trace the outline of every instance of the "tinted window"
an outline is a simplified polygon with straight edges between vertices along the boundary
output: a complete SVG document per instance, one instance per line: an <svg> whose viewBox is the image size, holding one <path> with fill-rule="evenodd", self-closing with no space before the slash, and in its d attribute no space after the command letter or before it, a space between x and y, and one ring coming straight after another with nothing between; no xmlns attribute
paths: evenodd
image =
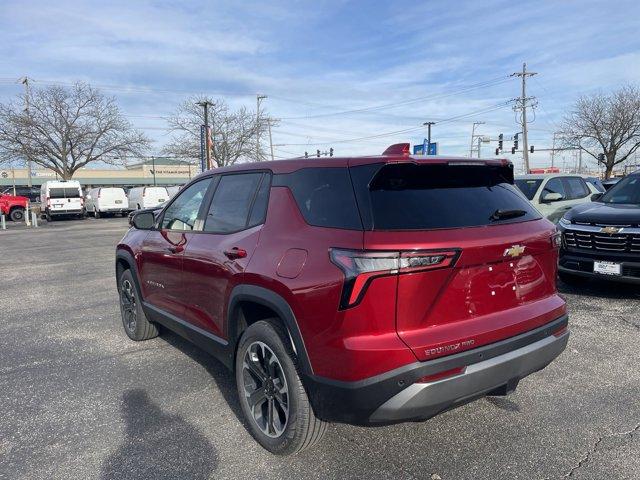
<svg viewBox="0 0 640 480"><path fill-rule="evenodd" d="M208 187L211 183L211 178L207 178L195 183L183 191L168 207L164 213L162 224L163 229L187 231L194 229L200 208Z"/></svg>
<svg viewBox="0 0 640 480"><path fill-rule="evenodd" d="M554 177L547 182L543 190L548 193L558 193L562 195L563 199L567 199L567 194L564 187L563 183L560 177Z"/></svg>
<svg viewBox="0 0 640 480"><path fill-rule="evenodd" d="M634 176L629 176L621 180L607 191L599 201L606 203L619 204L633 204L637 205L640 204L640 175L632 175Z"/></svg>
<svg viewBox="0 0 640 480"><path fill-rule="evenodd" d="M325 227L349 229L362 229L348 168L304 168L290 174L277 176L274 180L274 185L288 186L291 190L298 206L306 222L311 225Z"/></svg>
<svg viewBox="0 0 640 480"><path fill-rule="evenodd" d="M567 199L577 199L586 197L590 192L585 182L582 178L572 177L565 178L567 195Z"/></svg>
<svg viewBox="0 0 640 480"><path fill-rule="evenodd" d="M222 176L216 189L205 223L204 231L219 233L229 233L239 231L247 228L248 218L255 195L263 174L258 172L248 174L239 174Z"/></svg>
<svg viewBox="0 0 640 480"><path fill-rule="evenodd" d="M352 168L360 207L363 212L363 218L370 218L371 224L365 227L380 230L414 230L467 227L500 223L520 222L540 218L537 212L518 189L509 182L512 177L511 168L503 166L464 166L397 164L389 164L380 168L369 181L357 171L363 167ZM363 171L371 170L367 165Z"/></svg>
<svg viewBox="0 0 640 480"><path fill-rule="evenodd" d="M516 179L514 183L522 192L529 200L533 200L536 193L542 182L542 179Z"/></svg>
<svg viewBox="0 0 640 480"><path fill-rule="evenodd" d="M80 193L78 188L51 188L49 191L49 198L77 198L81 197Z"/></svg>
<svg viewBox="0 0 640 480"><path fill-rule="evenodd" d="M261 224L265 219L268 203L271 179L271 175L265 174L262 179L253 205L251 211L248 226L253 226Z"/></svg>

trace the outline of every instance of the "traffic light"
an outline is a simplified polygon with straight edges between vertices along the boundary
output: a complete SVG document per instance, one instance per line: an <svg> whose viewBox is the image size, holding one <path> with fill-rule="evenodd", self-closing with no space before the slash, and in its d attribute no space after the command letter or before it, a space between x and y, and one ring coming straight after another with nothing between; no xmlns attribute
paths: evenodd
<svg viewBox="0 0 640 480"><path fill-rule="evenodd" d="M534 147L533 144L530 148L530 153L534 153Z"/></svg>
<svg viewBox="0 0 640 480"><path fill-rule="evenodd" d="M513 148L512 146L511 153L514 154L515 154L516 150L516 149L515 145Z"/></svg>
<svg viewBox="0 0 640 480"><path fill-rule="evenodd" d="M514 136L514 140L513 149L518 150L518 139L519 133L516 133Z"/></svg>
<svg viewBox="0 0 640 480"><path fill-rule="evenodd" d="M307 156L309 156L307 151L304 152L304 157L307 158L309 157Z"/></svg>
<svg viewBox="0 0 640 480"><path fill-rule="evenodd" d="M319 157L321 156L321 153L319 149L317 149L317 151L316 156Z"/></svg>
<svg viewBox="0 0 640 480"><path fill-rule="evenodd" d="M600 153L599 155L598 153L598 162L603 163L605 162L605 157L604 153Z"/></svg>
<svg viewBox="0 0 640 480"><path fill-rule="evenodd" d="M333 157L334 149L332 148L330 148L329 153L330 157Z"/></svg>
<svg viewBox="0 0 640 480"><path fill-rule="evenodd" d="M498 137L498 150L503 150L503 135L501 132ZM498 154L497 152L496 155Z"/></svg>
<svg viewBox="0 0 640 480"><path fill-rule="evenodd" d="M499 155L500 148L499 147L495 149L495 155Z"/></svg>

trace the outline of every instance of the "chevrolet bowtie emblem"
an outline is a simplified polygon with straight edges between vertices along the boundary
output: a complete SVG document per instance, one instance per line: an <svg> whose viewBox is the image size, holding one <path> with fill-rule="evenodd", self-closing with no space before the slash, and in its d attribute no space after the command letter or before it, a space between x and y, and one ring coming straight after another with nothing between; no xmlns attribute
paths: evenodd
<svg viewBox="0 0 640 480"><path fill-rule="evenodd" d="M622 229L617 227L607 226L609 227L605 227L601 228L600 233L612 234L616 234L620 232Z"/></svg>
<svg viewBox="0 0 640 480"><path fill-rule="evenodd" d="M509 248L505 249L503 256L508 256L514 258L519 256L523 254L525 250L525 247L520 245L514 245Z"/></svg>

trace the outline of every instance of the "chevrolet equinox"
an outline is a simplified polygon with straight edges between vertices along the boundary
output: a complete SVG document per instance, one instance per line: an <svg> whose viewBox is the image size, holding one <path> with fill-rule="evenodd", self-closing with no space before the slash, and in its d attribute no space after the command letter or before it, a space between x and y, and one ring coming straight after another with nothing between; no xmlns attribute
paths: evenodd
<svg viewBox="0 0 640 480"><path fill-rule="evenodd" d="M541 216L514 185L513 165L505 160L480 160L409 155L407 143L390 146L382 156L305 159L243 164L207 171L196 177L162 208L137 212L130 219L132 226L116 248L116 272L124 332L136 342L158 336L161 327L169 328L215 356L234 373L240 402L250 433L265 448L275 454L292 454L319 442L330 421L371 426L423 420L486 395L505 395L514 390L521 379L545 367L564 350L568 340L566 305L555 289L560 238L553 224Z"/></svg>

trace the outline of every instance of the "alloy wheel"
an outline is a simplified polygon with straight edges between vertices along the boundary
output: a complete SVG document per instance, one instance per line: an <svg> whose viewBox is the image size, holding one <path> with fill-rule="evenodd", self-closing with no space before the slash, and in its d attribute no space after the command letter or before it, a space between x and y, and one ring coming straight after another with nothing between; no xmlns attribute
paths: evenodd
<svg viewBox="0 0 640 480"><path fill-rule="evenodd" d="M137 314L135 292L134 287L128 279L125 279L122 284L121 293L120 297L123 315L123 319L125 327L131 333L135 332L137 321Z"/></svg>
<svg viewBox="0 0 640 480"><path fill-rule="evenodd" d="M257 341L250 344L245 353L242 368L243 383L245 398L247 402L253 419L261 431L266 435L273 438L279 437L284 431L287 425L289 416L289 395L287 381L281 363L271 348L262 342Z"/></svg>

